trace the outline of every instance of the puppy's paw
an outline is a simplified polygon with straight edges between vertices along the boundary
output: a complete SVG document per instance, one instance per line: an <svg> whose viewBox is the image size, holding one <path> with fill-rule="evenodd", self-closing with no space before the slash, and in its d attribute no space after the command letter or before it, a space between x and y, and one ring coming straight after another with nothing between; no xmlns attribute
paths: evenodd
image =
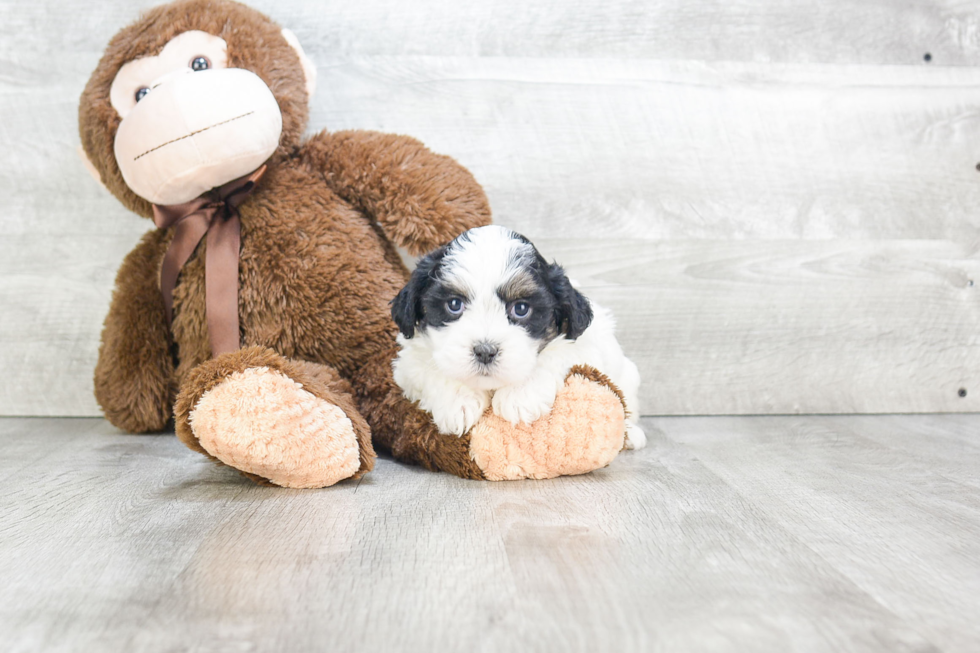
<svg viewBox="0 0 980 653"><path fill-rule="evenodd" d="M638 424L630 423L626 427L626 437L624 445L624 448L636 450L644 448L648 442L644 431Z"/></svg>
<svg viewBox="0 0 980 653"><path fill-rule="evenodd" d="M514 425L522 422L530 424L549 413L555 401L557 384L549 382L537 382L502 388L496 391L492 400L493 412Z"/></svg>
<svg viewBox="0 0 980 653"><path fill-rule="evenodd" d="M464 435L481 418L489 405L489 401L486 393L473 390L465 386L460 386L450 395L429 407L434 422L439 431L444 434Z"/></svg>

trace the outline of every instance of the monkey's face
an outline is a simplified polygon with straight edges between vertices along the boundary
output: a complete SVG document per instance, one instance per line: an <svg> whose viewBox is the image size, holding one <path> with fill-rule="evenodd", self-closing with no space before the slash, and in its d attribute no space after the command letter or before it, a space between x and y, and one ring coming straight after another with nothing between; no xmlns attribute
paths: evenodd
<svg viewBox="0 0 980 653"><path fill-rule="evenodd" d="M125 64L116 75L110 91L111 104L122 118L114 142L115 157L124 180L134 192L153 203L167 205L189 201L213 188L255 170L276 151L282 129L281 112L273 94L259 77L247 70L227 67L227 45L224 40L201 31L189 31L172 38L157 56L140 58Z"/></svg>
<svg viewBox="0 0 980 653"><path fill-rule="evenodd" d="M115 36L81 98L80 129L85 152L105 185L131 208L148 216L150 203L167 205L189 201L218 186L254 171L278 151L296 146L305 124L312 69L292 35L255 11L233 2L194 0L161 6Z"/></svg>

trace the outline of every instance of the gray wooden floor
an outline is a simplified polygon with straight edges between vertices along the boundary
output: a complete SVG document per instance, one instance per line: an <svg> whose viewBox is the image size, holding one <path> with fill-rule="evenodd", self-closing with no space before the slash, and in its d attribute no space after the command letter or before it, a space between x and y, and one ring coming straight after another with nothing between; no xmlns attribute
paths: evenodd
<svg viewBox="0 0 980 653"><path fill-rule="evenodd" d="M1 419L0 429L0 651L518 651L977 651L980 636L980 415L934 416L677 418L644 420L651 440L648 449L622 455L610 467L583 477L495 484L460 480L382 460L367 478L319 492L258 487L184 449L172 436L123 436L99 419Z"/></svg>

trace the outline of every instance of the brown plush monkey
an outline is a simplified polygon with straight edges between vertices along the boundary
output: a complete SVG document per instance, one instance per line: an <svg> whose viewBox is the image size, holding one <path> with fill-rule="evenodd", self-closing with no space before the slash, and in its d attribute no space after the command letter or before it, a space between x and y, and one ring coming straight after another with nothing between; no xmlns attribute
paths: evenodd
<svg viewBox="0 0 980 653"><path fill-rule="evenodd" d="M293 35L253 9L224 0L190 0L157 7L114 37L81 96L79 118L83 149L105 187L131 211L154 220L160 228L146 235L122 263L104 329L95 376L96 397L110 423L133 433L161 431L173 417L177 436L189 447L237 469L254 480L292 487L322 487L366 473L373 467L374 445L406 461L470 478L541 477L584 472L609 463L622 446L622 405L610 383L592 370L575 370L551 415L527 428L495 423L490 414L464 438L438 434L428 415L404 399L391 377L397 330L387 306L409 276L394 246L421 254L491 219L485 195L471 175L452 159L432 153L412 138L360 131L321 133L302 139L315 72Z"/></svg>

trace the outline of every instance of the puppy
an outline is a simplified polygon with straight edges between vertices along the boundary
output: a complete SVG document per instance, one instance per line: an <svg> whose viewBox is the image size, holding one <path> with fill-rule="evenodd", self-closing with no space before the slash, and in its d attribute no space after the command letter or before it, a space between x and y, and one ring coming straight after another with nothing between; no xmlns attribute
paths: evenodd
<svg viewBox="0 0 980 653"><path fill-rule="evenodd" d="M392 302L392 315L401 332L398 338L401 349L393 364L394 378L406 396L431 413L438 429L443 433L462 435L478 421L489 405L496 414L513 423L532 422L549 412L571 366L589 364L608 376L624 395L627 412L627 448L643 448L647 439L637 423L637 400L640 378L636 365L625 357L614 335L614 323L610 312L592 303L573 287L558 264L548 264L528 239L507 229L493 225L472 229L421 259L407 284Z"/></svg>

